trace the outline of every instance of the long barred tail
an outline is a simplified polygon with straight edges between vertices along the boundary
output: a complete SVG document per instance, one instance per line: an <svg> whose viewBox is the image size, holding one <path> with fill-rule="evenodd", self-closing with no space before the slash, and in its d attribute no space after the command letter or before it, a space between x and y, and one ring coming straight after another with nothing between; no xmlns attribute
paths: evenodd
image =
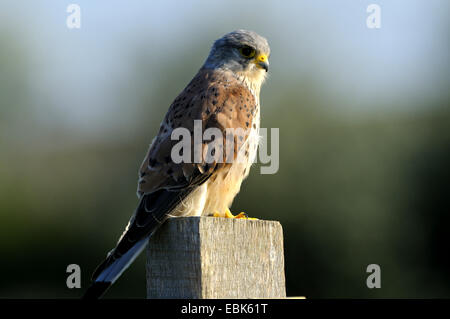
<svg viewBox="0 0 450 319"><path fill-rule="evenodd" d="M108 257L97 269L94 274L95 278L93 282L84 295L82 299L97 299L103 296L104 294L109 288L139 255L145 247L148 241L149 237L145 237L138 242L123 255L115 260L111 260L112 256Z"/></svg>

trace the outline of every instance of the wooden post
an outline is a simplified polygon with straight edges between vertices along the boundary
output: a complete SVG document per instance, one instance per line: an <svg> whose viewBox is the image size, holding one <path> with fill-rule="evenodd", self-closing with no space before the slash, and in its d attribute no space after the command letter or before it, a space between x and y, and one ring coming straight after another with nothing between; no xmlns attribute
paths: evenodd
<svg viewBox="0 0 450 319"><path fill-rule="evenodd" d="M187 298L191 299L204 298L286 298L284 267L283 237L281 224L276 221L235 219L208 217L181 217L169 219L151 238L147 250L147 298Z"/></svg>

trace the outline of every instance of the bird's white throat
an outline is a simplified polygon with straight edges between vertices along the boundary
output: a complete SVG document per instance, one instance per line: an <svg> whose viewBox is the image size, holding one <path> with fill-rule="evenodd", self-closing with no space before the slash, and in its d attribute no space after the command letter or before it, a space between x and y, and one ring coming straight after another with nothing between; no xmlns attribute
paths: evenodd
<svg viewBox="0 0 450 319"><path fill-rule="evenodd" d="M236 75L239 80L251 91L258 103L259 104L260 89L266 78L267 72L263 70L257 69L253 69L255 70L248 71L236 72Z"/></svg>

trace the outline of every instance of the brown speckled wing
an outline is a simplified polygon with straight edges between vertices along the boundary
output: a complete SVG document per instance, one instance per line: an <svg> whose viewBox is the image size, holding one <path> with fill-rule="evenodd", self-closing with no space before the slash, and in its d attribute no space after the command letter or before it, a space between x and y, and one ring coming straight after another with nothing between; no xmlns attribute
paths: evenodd
<svg viewBox="0 0 450 319"><path fill-rule="evenodd" d="M158 135L154 140L141 166L139 173L138 194L141 195L151 193L162 188L168 189L192 186L193 176L200 174L209 174L228 164L214 162L209 164L204 161L200 163L193 163L194 145L193 137L194 129L194 120L202 120L202 131L209 128L218 128L222 133L224 138L223 145L231 141L226 139L226 128L241 128L245 130L249 129L254 125L253 118L258 108L253 94L239 81L230 73L220 72L209 70L201 70L175 100L170 107L161 125ZM183 127L189 130L192 136L191 163L174 163L171 158L172 147L180 141L171 140L172 129ZM233 156L235 157L238 151L237 147L244 144L246 136L241 134L235 134ZM201 147L204 154L213 148L211 141L204 141ZM227 157L225 145L222 152L224 162Z"/></svg>

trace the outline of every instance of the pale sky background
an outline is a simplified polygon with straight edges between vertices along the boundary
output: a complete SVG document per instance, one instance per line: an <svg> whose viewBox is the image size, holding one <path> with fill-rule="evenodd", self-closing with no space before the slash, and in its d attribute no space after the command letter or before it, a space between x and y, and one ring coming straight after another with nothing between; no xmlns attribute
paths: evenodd
<svg viewBox="0 0 450 319"><path fill-rule="evenodd" d="M186 84L203 62L213 41L227 32L240 28L252 29L268 38L272 48L271 77L276 84L291 79L307 81L309 74L314 74L327 93L355 101L352 107L358 110L370 110L402 96L426 101L448 89L449 72L448 1L189 1L8 1L2 1L0 13L0 27L14 36L19 45L27 50L31 58L29 68L30 84L36 95L45 97L51 103L34 100L33 107L44 120L48 115L56 114L74 129L86 130L110 126L111 117L104 117L124 109L124 103L119 95L133 89L136 72L136 56L148 63L147 71L175 61L195 61L179 74ZM381 29L371 30L366 27L366 8L371 2L381 5ZM72 2L81 6L81 30L66 28L66 8ZM148 76L149 91L159 78ZM183 87L175 87L173 98ZM398 103L399 108L409 108L405 103Z"/></svg>

